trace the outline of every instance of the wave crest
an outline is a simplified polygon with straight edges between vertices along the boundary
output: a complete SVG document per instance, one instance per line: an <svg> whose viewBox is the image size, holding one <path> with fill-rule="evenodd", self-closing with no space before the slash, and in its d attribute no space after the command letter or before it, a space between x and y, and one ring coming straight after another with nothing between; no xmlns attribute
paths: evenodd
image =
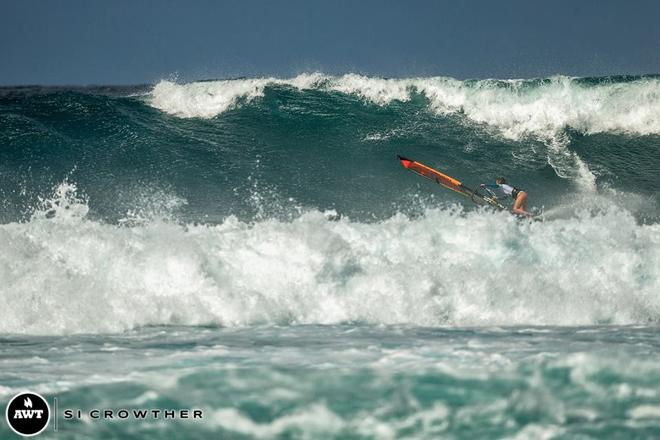
<svg viewBox="0 0 660 440"><path fill-rule="evenodd" d="M564 129L571 129L585 134L604 133L622 133L638 135L660 135L660 78L644 77L629 81L609 81L591 82L576 78L559 76L543 80L475 80L463 81L442 77L395 79L386 79L353 74L330 76L315 73L300 75L290 79L265 78L213 81L178 84L168 81L160 81L151 92L149 101L152 106L177 116L209 118L217 116L238 104L241 100L250 101L263 95L265 87L280 85L290 86L302 91L312 89L354 95L378 105L386 105L394 101L408 101L414 93L423 94L429 101L429 109L439 114L460 114L473 122L494 127L505 137L515 139L530 135L551 139Z"/></svg>

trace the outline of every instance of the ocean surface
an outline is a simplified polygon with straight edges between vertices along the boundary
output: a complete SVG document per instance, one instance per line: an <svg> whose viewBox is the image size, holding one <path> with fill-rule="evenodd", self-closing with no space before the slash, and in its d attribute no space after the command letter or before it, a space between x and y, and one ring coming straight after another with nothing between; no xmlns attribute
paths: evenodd
<svg viewBox="0 0 660 440"><path fill-rule="evenodd" d="M335 77L312 72L292 78L246 78L182 83L172 80L132 87L0 87L0 397L3 405L21 390L36 392L58 403L57 432L53 422L39 438L409 439L652 439L660 436L660 76L507 80L459 80L441 77L389 79L350 74ZM486 209L402 169L396 153L427 164L473 187L501 176L528 193L528 207L545 220L531 222ZM200 408L203 420L142 420L94 419L83 414L94 408ZM64 408L81 409L83 417L65 420ZM12 436L3 420L0 438Z"/></svg>

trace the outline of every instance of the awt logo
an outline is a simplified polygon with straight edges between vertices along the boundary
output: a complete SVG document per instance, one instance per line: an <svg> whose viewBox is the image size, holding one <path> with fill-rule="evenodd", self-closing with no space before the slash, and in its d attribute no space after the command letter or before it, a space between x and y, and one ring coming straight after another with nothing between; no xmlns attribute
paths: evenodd
<svg viewBox="0 0 660 440"><path fill-rule="evenodd" d="M25 392L17 395L12 398L8 404L6 410L6 419L11 429L16 433L23 436L33 436L39 434L47 427L50 417L50 409L46 400L40 395L35 393Z"/></svg>

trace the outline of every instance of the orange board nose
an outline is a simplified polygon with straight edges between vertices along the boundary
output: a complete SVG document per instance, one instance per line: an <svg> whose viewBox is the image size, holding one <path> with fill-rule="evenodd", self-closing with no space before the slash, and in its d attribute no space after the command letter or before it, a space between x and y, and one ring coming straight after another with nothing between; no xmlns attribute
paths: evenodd
<svg viewBox="0 0 660 440"><path fill-rule="evenodd" d="M401 156L397 156L399 160L400 160L402 164L405 168L409 168L410 165L413 161L410 160Z"/></svg>

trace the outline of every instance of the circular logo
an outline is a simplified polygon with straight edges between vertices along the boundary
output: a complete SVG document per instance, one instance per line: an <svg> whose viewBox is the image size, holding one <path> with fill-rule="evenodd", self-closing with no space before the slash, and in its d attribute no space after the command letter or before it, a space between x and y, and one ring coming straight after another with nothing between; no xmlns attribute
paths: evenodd
<svg viewBox="0 0 660 440"><path fill-rule="evenodd" d="M28 392L17 394L11 399L6 408L6 419L11 429L16 433L23 436L33 436L39 434L47 427L50 417L50 409L46 400L39 394Z"/></svg>

